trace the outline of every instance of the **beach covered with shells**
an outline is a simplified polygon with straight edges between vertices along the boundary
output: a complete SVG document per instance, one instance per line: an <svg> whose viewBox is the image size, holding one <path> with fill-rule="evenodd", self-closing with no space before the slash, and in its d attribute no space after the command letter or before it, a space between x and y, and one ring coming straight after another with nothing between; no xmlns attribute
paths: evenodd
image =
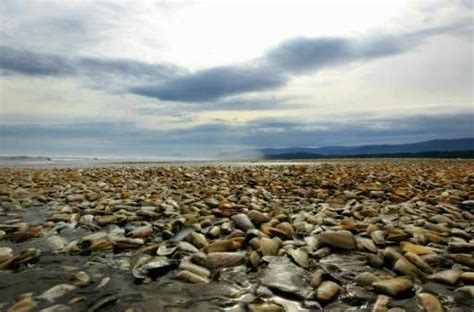
<svg viewBox="0 0 474 312"><path fill-rule="evenodd" d="M181 167L144 166L101 168L50 168L46 169L0 168L0 311L9 311L347 311L472 311L474 304L474 162L458 160L373 160L299 164Z"/></svg>

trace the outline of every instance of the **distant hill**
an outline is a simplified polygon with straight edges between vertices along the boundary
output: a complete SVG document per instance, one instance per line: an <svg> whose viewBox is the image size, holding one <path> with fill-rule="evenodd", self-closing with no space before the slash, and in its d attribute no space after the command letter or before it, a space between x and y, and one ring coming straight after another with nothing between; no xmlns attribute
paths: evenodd
<svg viewBox="0 0 474 312"><path fill-rule="evenodd" d="M272 155L268 155L262 158L267 159L316 159L349 158L435 158L454 159L458 158L463 159L474 159L474 150L469 150L467 151L435 151L412 153L394 153L372 154L341 155L325 155L309 153L287 153Z"/></svg>
<svg viewBox="0 0 474 312"><path fill-rule="evenodd" d="M460 139L430 140L416 143L389 145L390 144L378 145L344 146L329 146L313 148L300 147L282 148L267 148L243 151L238 157L254 157L259 156L263 158L279 158L277 156L281 156L281 158L314 158L331 156L332 157L356 156L358 155L370 157L371 155L398 154L413 154L422 153L445 152L474 151L474 138L462 138Z"/></svg>

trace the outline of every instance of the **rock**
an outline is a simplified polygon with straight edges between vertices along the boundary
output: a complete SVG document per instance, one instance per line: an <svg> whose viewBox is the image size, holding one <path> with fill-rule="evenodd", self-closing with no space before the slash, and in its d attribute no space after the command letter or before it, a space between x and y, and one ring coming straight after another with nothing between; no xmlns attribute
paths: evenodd
<svg viewBox="0 0 474 312"><path fill-rule="evenodd" d="M387 295L393 297L398 297L407 293L410 292L413 286L413 282L406 278L391 278L393 279L382 280L375 282L372 284L376 292Z"/></svg>
<svg viewBox="0 0 474 312"><path fill-rule="evenodd" d="M308 278L306 270L305 270L291 262L287 257L271 257L268 267L261 270L259 278L262 284L271 290L279 293L283 293L289 296L304 299L310 299L313 292L307 281Z"/></svg>
<svg viewBox="0 0 474 312"><path fill-rule="evenodd" d="M59 298L63 296L67 293L75 289L77 287L76 286L68 284L59 284L47 290L37 297L40 299L46 300L50 302L54 302L57 298Z"/></svg>
<svg viewBox="0 0 474 312"><path fill-rule="evenodd" d="M344 230L338 231L327 231L320 234L319 238L322 243L335 247L345 249L356 249L357 245L354 237L352 233Z"/></svg>
<svg viewBox="0 0 474 312"><path fill-rule="evenodd" d="M431 312L443 312L444 310L440 302L434 295L427 293L421 293L417 295L417 299L418 299L425 310Z"/></svg>

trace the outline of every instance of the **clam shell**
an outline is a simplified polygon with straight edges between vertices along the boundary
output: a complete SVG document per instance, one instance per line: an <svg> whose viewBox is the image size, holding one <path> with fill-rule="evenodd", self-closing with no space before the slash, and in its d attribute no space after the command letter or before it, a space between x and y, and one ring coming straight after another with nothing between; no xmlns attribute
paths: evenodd
<svg viewBox="0 0 474 312"><path fill-rule="evenodd" d="M342 289L337 283L330 281L325 281L321 283L321 284L317 289L316 293L316 297L319 301L324 302L328 302L333 300L338 294L341 290Z"/></svg>
<svg viewBox="0 0 474 312"><path fill-rule="evenodd" d="M324 244L339 248L346 249L356 249L356 242L354 237L352 233L348 231L344 230L338 231L327 231L319 234L319 240Z"/></svg>
<svg viewBox="0 0 474 312"><path fill-rule="evenodd" d="M310 262L309 257L307 253L301 249L295 249L290 252L290 254L292 259L300 266L307 269L308 267L309 269Z"/></svg>
<svg viewBox="0 0 474 312"><path fill-rule="evenodd" d="M404 294L410 291L413 287L413 283L410 279L404 278L391 278L393 279L382 280L375 282L372 284L376 292L387 295L392 297L396 297Z"/></svg>
<svg viewBox="0 0 474 312"><path fill-rule="evenodd" d="M255 227L252 222L247 215L246 215L242 213L241 214L237 214L232 216L231 219L237 226L239 228L245 231L252 229L256 228Z"/></svg>
<svg viewBox="0 0 474 312"><path fill-rule="evenodd" d="M41 299L46 300L50 302L56 301L54 300L63 296L67 293L75 289L77 287L76 286L68 284L58 284L47 290L38 296L38 299Z"/></svg>
<svg viewBox="0 0 474 312"><path fill-rule="evenodd" d="M177 273L176 277L180 279L191 283L198 284L206 284L210 282L211 281L207 278L203 276L201 276L190 271L185 270L181 270L181 271Z"/></svg>
<svg viewBox="0 0 474 312"><path fill-rule="evenodd" d="M180 243L173 241L167 241L162 244L161 244L157 250L157 255L160 256L166 256L170 255L174 253L178 247L178 244Z"/></svg>
<svg viewBox="0 0 474 312"><path fill-rule="evenodd" d="M444 310L440 302L434 295L427 293L421 293L416 296L425 310L431 312L444 312Z"/></svg>
<svg viewBox="0 0 474 312"><path fill-rule="evenodd" d="M463 272L459 270L455 269L451 269L447 270L444 270L433 274L428 277L431 280L441 283L452 285L456 284L462 275Z"/></svg>
<svg viewBox="0 0 474 312"><path fill-rule="evenodd" d="M276 256L278 253L278 251L280 244L276 239L272 239L264 237L260 239L260 245L261 251L263 256Z"/></svg>

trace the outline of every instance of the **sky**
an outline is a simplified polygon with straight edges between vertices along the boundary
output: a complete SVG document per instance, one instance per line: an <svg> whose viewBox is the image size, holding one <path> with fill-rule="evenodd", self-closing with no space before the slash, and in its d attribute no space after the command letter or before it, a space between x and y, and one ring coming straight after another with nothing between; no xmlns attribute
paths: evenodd
<svg viewBox="0 0 474 312"><path fill-rule="evenodd" d="M245 1L85 1L32 1L0 0L0 155L13 155L160 157L208 157L264 147L313 147L333 145L396 144L435 139L474 137L474 0L432 1Z"/></svg>

